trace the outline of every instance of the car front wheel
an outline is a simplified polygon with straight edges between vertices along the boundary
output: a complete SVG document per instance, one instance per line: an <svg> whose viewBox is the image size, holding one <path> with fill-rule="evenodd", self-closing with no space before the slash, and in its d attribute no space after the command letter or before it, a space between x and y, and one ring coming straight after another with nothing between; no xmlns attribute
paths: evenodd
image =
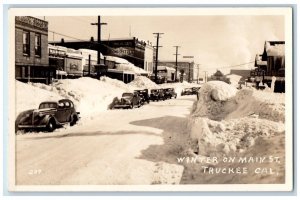
<svg viewBox="0 0 300 200"><path fill-rule="evenodd" d="M50 120L49 121L46 127L46 128L48 132L53 132L56 128L56 124L54 120L52 119Z"/></svg>

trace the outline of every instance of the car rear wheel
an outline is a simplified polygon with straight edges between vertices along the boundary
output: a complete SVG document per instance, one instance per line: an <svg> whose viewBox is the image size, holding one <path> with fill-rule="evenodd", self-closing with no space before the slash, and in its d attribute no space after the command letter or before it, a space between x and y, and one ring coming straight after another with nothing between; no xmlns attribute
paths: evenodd
<svg viewBox="0 0 300 200"><path fill-rule="evenodd" d="M46 127L46 128L48 132L53 132L56 128L56 124L54 120L52 119L50 120L49 121Z"/></svg>
<svg viewBox="0 0 300 200"><path fill-rule="evenodd" d="M76 116L72 117L70 122L70 126L72 126L76 124L78 120Z"/></svg>

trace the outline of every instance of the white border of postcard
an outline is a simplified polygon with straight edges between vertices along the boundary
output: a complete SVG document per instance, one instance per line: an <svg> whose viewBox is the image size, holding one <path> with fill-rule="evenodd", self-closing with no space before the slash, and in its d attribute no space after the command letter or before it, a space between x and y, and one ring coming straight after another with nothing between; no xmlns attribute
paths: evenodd
<svg viewBox="0 0 300 200"><path fill-rule="evenodd" d="M292 67L287 66L293 66L292 47L292 7L264 7L238 8L233 8L92 8L9 8L9 68L8 72L9 80L9 134L9 153L8 157L9 161L8 165L9 191L291 191L293 187L293 120L292 115L293 111L292 92ZM189 15L187 16L200 15L283 15L285 18L285 30L286 74L286 101L285 105L286 111L286 142L285 144L286 162L285 171L286 169L285 184L208 184L186 185L54 185L31 185L23 186L15 184L15 136L14 131L15 107L15 76L14 72L15 56L15 27L14 16L96 16L100 14L103 16L135 16L139 15L146 16L170 16L174 15L178 16Z"/></svg>

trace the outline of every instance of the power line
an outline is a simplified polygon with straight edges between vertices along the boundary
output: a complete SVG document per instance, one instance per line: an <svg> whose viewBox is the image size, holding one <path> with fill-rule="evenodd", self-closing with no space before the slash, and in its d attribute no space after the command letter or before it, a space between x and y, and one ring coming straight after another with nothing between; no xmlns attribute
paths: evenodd
<svg viewBox="0 0 300 200"><path fill-rule="evenodd" d="M249 62L235 65L234 65L222 67L213 67L213 68L203 65L201 66L204 67L211 69L218 69L233 68L238 67L249 64L254 63L256 62L254 61ZM59 35L76 40L83 42L87 42L86 40L80 39L73 36L68 35L54 31L50 30L47 31L58 35ZM125 55L128 57L134 58L139 60L143 60L143 59L130 55ZM101 44L102 45L111 50L113 50L113 48L108 46L109 45ZM95 44L97 44L97 42L90 41L90 43ZM187 68L189 67L179 66L181 68ZM182 62L181 60L180 62Z"/></svg>

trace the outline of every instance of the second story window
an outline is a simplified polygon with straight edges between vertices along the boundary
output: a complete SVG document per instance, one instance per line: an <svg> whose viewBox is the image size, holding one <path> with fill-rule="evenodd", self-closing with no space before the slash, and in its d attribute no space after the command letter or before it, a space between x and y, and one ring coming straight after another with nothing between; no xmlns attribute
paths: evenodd
<svg viewBox="0 0 300 200"><path fill-rule="evenodd" d="M30 36L29 32L25 31L23 33L23 54L27 56L30 56Z"/></svg>
<svg viewBox="0 0 300 200"><path fill-rule="evenodd" d="M35 37L35 56L36 56L40 57L41 55L41 35L40 34L36 34Z"/></svg>

